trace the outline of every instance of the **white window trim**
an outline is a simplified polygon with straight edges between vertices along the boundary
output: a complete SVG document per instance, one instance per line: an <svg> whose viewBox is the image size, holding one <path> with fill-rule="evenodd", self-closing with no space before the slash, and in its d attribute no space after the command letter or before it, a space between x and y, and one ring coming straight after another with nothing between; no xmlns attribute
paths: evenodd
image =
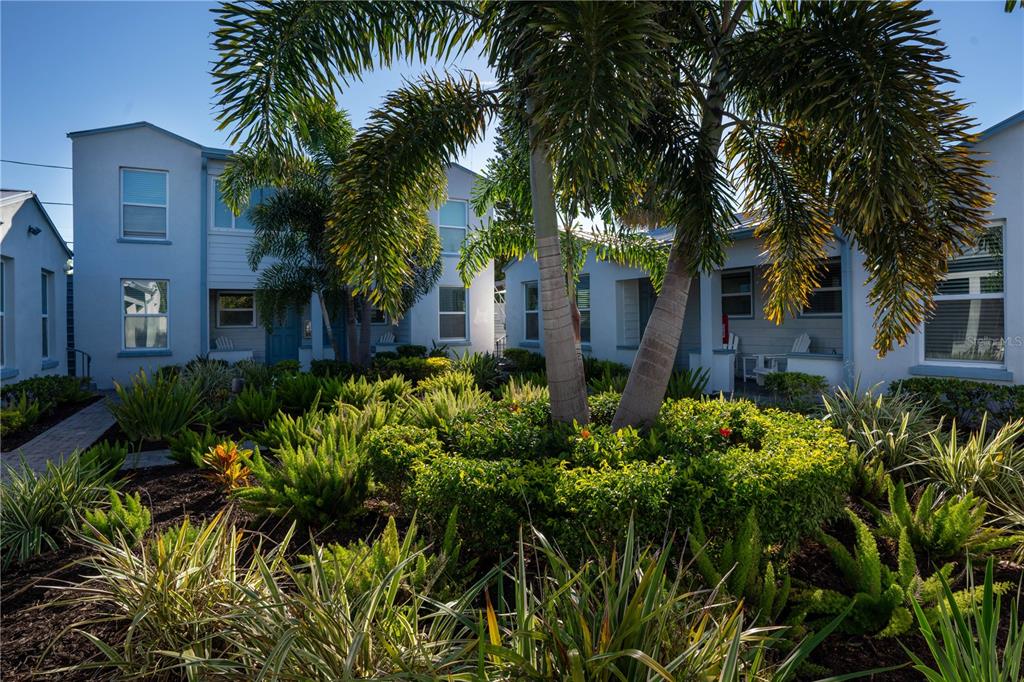
<svg viewBox="0 0 1024 682"><path fill-rule="evenodd" d="M120 195L119 212L120 238L135 241L161 242L170 240L170 213L169 170L132 167L119 167L119 177ZM124 177L125 171L133 171L163 174L165 189L165 204L149 204L133 202L126 202L124 198ZM124 234L124 205L164 208L165 218L164 235L160 237L146 237Z"/></svg>
<svg viewBox="0 0 1024 682"><path fill-rule="evenodd" d="M840 293L839 301L842 309L842 291L844 283L842 279L842 266L841 257L827 258L829 266L834 262L840 273L840 285L819 287L812 289L810 293L835 291ZM841 310L834 312L808 312L804 309L799 312L799 317L804 318L841 318L845 311Z"/></svg>
<svg viewBox="0 0 1024 682"><path fill-rule="evenodd" d="M438 340L454 342L467 341L470 339L470 320L469 316L470 306L470 289L459 286L438 286ZM462 289L465 293L465 310L462 312L445 312L440 309L440 289ZM441 317L446 315L449 316L455 316L460 315L464 317L465 321L464 327L465 331L465 335L461 337L447 337L441 336Z"/></svg>
<svg viewBox="0 0 1024 682"><path fill-rule="evenodd" d="M172 327L170 323L170 285L172 280L168 278L160 278L149 276L130 276L119 278L119 286L118 299L121 313L120 336L121 351L128 353L142 353L158 351L165 351L170 352L172 343ZM167 313L127 314L124 308L124 285L125 281L150 281L167 283ZM167 317L167 339L166 346L149 348L127 347L125 343L125 320L129 317Z"/></svg>
<svg viewBox="0 0 1024 682"><path fill-rule="evenodd" d="M0 331L0 345L0 368L6 367L8 363L8 359L7 346L10 335L7 327L6 300L8 292L7 279L7 259L4 258L0 260L0 289Z"/></svg>
<svg viewBox="0 0 1024 682"><path fill-rule="evenodd" d="M217 183L219 182L220 174L209 176L208 200L208 218L207 223L209 232L217 234L230 234L243 235L247 237L251 237L255 229L247 228L238 228L236 222L238 218L230 209L232 223L230 228L220 227L215 225L216 208L217 200Z"/></svg>
<svg viewBox="0 0 1024 682"><path fill-rule="evenodd" d="M1003 361L996 361L952 359L940 360L926 358L926 338L925 322L921 322L917 349L918 363L922 365L953 367L979 367L997 369L1006 367L1006 357L1005 346ZM1007 261L1005 241L1006 237L1006 220L1000 220L989 223L990 227L998 227L1002 233L1003 253L1003 293L953 294L935 294L933 301L982 300L990 300L999 299L1003 300L1004 326L1004 339L1006 334L1005 324L1006 316L1006 269Z"/></svg>
<svg viewBox="0 0 1024 682"><path fill-rule="evenodd" d="M41 310L41 330L44 323L46 330L46 347L42 349L41 359L44 361L51 359L53 351L53 319L51 316L51 308L53 304L51 293L54 287L54 272L42 269L40 282L42 291L40 300Z"/></svg>
<svg viewBox="0 0 1024 682"><path fill-rule="evenodd" d="M754 272L752 267L746 268L732 268L721 271L719 281L720 299L729 298L739 298L744 297L749 298L751 314L747 315L737 315L729 314L729 320L750 320L754 319L755 304L754 297L754 289L755 281ZM750 284L750 291L746 293L739 292L727 293L721 290L721 277L728 275L735 275L738 274L747 274ZM724 311L724 306L721 306L721 299L720 306Z"/></svg>
<svg viewBox="0 0 1024 682"><path fill-rule="evenodd" d="M540 311L541 307L540 303L539 280L529 280L523 282L524 304L524 318L523 339L526 341L539 341L541 328L540 323ZM537 338L531 338L527 336L527 330L528 328L527 321L529 314L536 314L538 322L537 327L538 331ZM537 309L529 309L526 307L528 298L527 293L527 288L531 285L537 288Z"/></svg>
<svg viewBox="0 0 1024 682"><path fill-rule="evenodd" d="M226 291L217 291L216 300L216 323L215 328L220 329L242 329L255 328L257 325L256 319L255 296L253 291ZM226 325L221 323L221 313L224 309L221 305L221 298L225 295L233 296L244 295L251 296L253 300L253 304L251 308L231 308L225 309L233 312L252 311L252 322L249 324L244 324Z"/></svg>
<svg viewBox="0 0 1024 682"><path fill-rule="evenodd" d="M463 232L463 238L460 242L460 244L464 242L469 231L470 215L470 209L469 200L455 197L448 197L444 203L455 202L463 203L465 205L466 221L466 225L446 225L441 223L441 209L444 205L438 206L438 220L439 236L441 228L450 229L461 229ZM443 240L442 243L442 256L459 256L459 251L451 252L443 250Z"/></svg>

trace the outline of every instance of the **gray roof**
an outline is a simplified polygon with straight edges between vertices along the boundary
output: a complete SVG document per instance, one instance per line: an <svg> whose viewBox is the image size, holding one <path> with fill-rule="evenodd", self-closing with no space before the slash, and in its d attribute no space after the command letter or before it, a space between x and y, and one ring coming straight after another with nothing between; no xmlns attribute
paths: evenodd
<svg viewBox="0 0 1024 682"><path fill-rule="evenodd" d="M0 200L6 200L21 194L26 194L30 192L28 190L10 189L0 189Z"/></svg>
<svg viewBox="0 0 1024 682"><path fill-rule="evenodd" d="M185 143L198 148L207 156L225 158L231 154L232 150L205 146L147 121L138 121L130 123L69 132L66 137L73 138L139 128L148 128L166 135Z"/></svg>

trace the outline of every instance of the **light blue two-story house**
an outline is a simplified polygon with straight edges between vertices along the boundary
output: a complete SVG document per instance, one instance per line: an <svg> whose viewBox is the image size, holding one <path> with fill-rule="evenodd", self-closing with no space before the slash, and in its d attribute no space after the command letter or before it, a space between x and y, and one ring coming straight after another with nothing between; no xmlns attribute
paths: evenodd
<svg viewBox="0 0 1024 682"><path fill-rule="evenodd" d="M137 370L184 363L201 354L231 361L249 357L267 363L290 359L309 365L310 360L333 357L317 300L276 323L268 334L255 309L253 292L259 274L248 267L246 253L252 230L245 216L234 216L219 198L218 179L232 151L204 146L145 121L69 133L73 148L73 196L76 251L74 289L76 347L91 357L92 376L101 389L126 380ZM454 163L448 167L448 201L430 214L442 237L443 270L439 283L396 323L375 312L373 322L374 338L390 344L448 345L453 353L494 350L494 274L492 265L477 275L470 287L464 287L455 270L461 240L485 218L474 214L468 200L477 175ZM344 323L332 320L332 327L344 350Z"/></svg>
<svg viewBox="0 0 1024 682"><path fill-rule="evenodd" d="M873 348L874 331L864 255L839 235L828 245L824 284L812 293L807 308L778 326L764 317L766 254L750 223L738 225L723 268L703 274L692 282L681 334L676 366L707 369L710 390L732 392L741 381L760 382L771 371L798 371L824 376L832 385L873 384L913 376L957 377L1004 383L1024 384L1024 111L982 132L975 147L987 160L994 203L990 210L991 237L984 246L953 260L935 298L935 308L929 319L900 346L881 359ZM578 287L583 353L631 365L657 296L645 271L596 261L592 254L585 262ZM505 268L505 326L508 346L542 350L544 344L536 262L528 257ZM672 231L664 229L652 233L655 238L670 242Z"/></svg>

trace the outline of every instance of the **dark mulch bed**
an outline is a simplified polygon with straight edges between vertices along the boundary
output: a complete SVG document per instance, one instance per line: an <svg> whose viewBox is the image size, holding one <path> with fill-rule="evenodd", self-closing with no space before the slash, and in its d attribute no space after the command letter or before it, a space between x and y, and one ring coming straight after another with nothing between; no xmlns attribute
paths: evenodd
<svg viewBox="0 0 1024 682"><path fill-rule="evenodd" d="M58 586L81 580L83 571L75 562L86 556L81 548L69 546L40 556L4 571L0 596L0 636L3 640L0 655L0 680L52 679L71 680L90 679L87 673L71 675L65 673L39 676L33 672L51 670L80 662L95 654L94 647L81 636L71 632L58 636L76 623L92 616L87 608L49 604L68 596ZM177 523L186 515L195 520L209 518L228 507L227 498L202 473L184 464L125 472L124 490L131 493L140 492L143 503L151 507L154 530L159 531ZM278 519L261 519L234 507L232 517L238 527L266 535L273 541L280 541L288 531L287 524ZM379 515L371 511L358 527L325 539L346 540L371 534L378 525ZM301 530L296 533L291 545L291 553L302 553L309 537ZM100 636L115 634L116 626L91 625L89 631Z"/></svg>
<svg viewBox="0 0 1024 682"><path fill-rule="evenodd" d="M91 673L37 674L84 661L95 655L95 649L83 636L67 631L75 624L94 616L87 607L70 607L52 603L68 596L59 587L82 579L82 568L75 563L86 556L81 548L70 546L5 570L0 593L0 680L48 679L66 681L92 679ZM186 515L195 520L207 519L230 506L225 496L202 473L184 464L125 472L124 491L139 492L152 511L154 530L159 531L179 522ZM884 682L919 679L919 675L906 666L908 659L902 645L930 661L926 646L921 636L913 634L894 639L834 634L823 642L811 657L811 661L838 674L882 667L904 665L901 669L869 678ZM843 584L825 548L812 540L804 543L789 563L793 578L825 588L843 589ZM317 540L349 541L374 535L383 525L383 520L394 511L387 503L376 499L368 504L370 511L358 523L342 532L324 533ZM280 541L288 531L287 523L278 519L262 519L233 507L233 519L238 527L267 536L272 541ZM998 565L996 578L1016 584L1021 580L1022 568L1004 561ZM289 553L296 555L306 551L309 534L300 528L293 538ZM114 641L119 626L107 624L89 625L90 633ZM848 524L838 524L830 531L846 544L853 543ZM895 562L894 548L879 543L884 560ZM1009 611L1009 599L1004 599L1004 609Z"/></svg>
<svg viewBox="0 0 1024 682"><path fill-rule="evenodd" d="M81 402L66 403L57 407L34 424L15 433L3 437L2 450L4 454L11 453L43 432L88 406L100 400L103 396L96 394Z"/></svg>

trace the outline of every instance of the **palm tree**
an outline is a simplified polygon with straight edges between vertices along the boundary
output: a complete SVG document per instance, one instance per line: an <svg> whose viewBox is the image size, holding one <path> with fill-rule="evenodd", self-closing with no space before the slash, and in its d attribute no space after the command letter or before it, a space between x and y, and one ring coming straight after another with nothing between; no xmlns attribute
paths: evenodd
<svg viewBox="0 0 1024 682"><path fill-rule="evenodd" d="M755 232L767 250L769 292L764 312L776 323L801 310L820 278L826 245L837 233L864 252L871 286L869 299L875 310L876 350L881 356L921 324L932 306L932 297L951 257L983 235L989 201L981 164L968 147L973 122L949 89L958 74L943 67L945 46L935 38L931 13L911 3L722 2L691 2L663 15L674 41L668 51L676 83L654 95L655 107L630 140L638 166L647 170L651 214L677 229L663 288L647 325L613 425L649 426L656 419L676 355L691 277L722 265L730 228L738 222L732 197L743 194L742 209L757 222Z"/></svg>
<svg viewBox="0 0 1024 682"><path fill-rule="evenodd" d="M935 39L930 13L914 4L703 1L694 2L596 3L318 3L226 5L218 11L216 82L223 126L274 146L292 144L286 123L290 104L301 96L330 94L332 88L378 64L411 57L445 59L481 44L498 81L492 89L467 76L428 76L391 94L353 145L351 172L335 207L335 233L348 232L336 255L379 253L364 274L351 279L359 291L392 281L405 257L399 227L416 216L391 206L437 203L443 196L441 164L467 148L495 113L516 117L528 136L531 211L538 261L553 417L563 420L587 418L582 366L575 345L557 221L556 196L585 214L599 211L611 197L638 208L637 219L676 228L662 289L641 342L614 424L649 425L657 415L676 353L691 278L722 265L736 216L734 196L744 191L743 207L755 217L770 261L767 315L776 322L801 309L818 280L826 245L836 229L867 256L879 354L900 343L925 318L948 258L973 243L983 228L988 199L979 162L966 146L973 123L948 88L957 75L941 66L945 47Z"/></svg>
<svg viewBox="0 0 1024 682"><path fill-rule="evenodd" d="M361 365L369 361L370 299L355 295L339 268L328 232L332 220L335 184L343 178L343 166L355 133L346 114L338 110L333 99L300 101L294 105L292 125L296 149L242 149L231 157L218 183L226 202L236 213L245 210L253 189L270 186L275 190L263 202L248 209L255 231L246 256L254 272L268 258L272 260L260 273L255 294L257 310L269 328L291 308L300 308L317 294L329 342L337 359L343 357L333 330L331 310L342 309L345 320L349 359ZM427 247L421 257L407 263L414 276L413 282L400 290L402 312L407 311L421 294L430 289L440 276L440 259ZM357 312L361 320L358 337L356 333Z"/></svg>
<svg viewBox="0 0 1024 682"><path fill-rule="evenodd" d="M614 3L543 4L487 2L473 3L392 2L360 3L225 4L218 11L215 45L220 56L213 73L219 99L221 128L231 127L233 142L243 138L257 146L288 148L296 143L287 123L291 105L305 96L325 96L377 65L388 65L401 58L444 59L482 46L499 82L493 89L466 75L427 76L390 94L355 141L335 203L331 232L340 268L354 288L388 311L398 304L391 285L404 280L408 224L421 220L411 207L424 208L444 200L443 166L481 137L490 118L499 111L520 117L529 136L530 200L538 262L552 414L556 420L587 422L588 412L581 357L577 354L559 240L553 167L559 166L559 193L573 196L581 206L591 203L592 178L610 176L632 125L640 123L649 104L649 73L662 73L660 50L670 39L656 21L657 5ZM363 263L361 272L347 264Z"/></svg>

